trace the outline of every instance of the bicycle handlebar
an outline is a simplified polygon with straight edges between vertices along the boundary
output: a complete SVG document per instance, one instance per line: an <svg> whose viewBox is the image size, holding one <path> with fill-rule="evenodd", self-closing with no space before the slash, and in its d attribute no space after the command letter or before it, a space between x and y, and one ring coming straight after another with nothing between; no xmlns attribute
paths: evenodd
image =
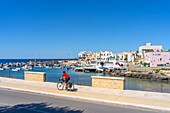
<svg viewBox="0 0 170 113"><path fill-rule="evenodd" d="M64 83L64 78L62 77L58 79L60 80L58 81L63 81Z"/></svg>

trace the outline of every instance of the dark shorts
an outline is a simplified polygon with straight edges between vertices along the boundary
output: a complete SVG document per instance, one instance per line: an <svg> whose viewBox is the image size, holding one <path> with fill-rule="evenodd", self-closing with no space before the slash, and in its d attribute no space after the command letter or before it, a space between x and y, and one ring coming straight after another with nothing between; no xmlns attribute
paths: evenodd
<svg viewBox="0 0 170 113"><path fill-rule="evenodd" d="M66 84L70 79L71 78L66 78L65 80Z"/></svg>

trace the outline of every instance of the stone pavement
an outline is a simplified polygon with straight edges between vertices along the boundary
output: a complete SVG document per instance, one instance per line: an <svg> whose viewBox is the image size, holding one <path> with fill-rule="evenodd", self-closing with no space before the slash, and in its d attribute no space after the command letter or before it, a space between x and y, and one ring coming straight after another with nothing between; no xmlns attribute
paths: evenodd
<svg viewBox="0 0 170 113"><path fill-rule="evenodd" d="M64 91L57 90L56 85L56 83L42 82L37 82L27 81L15 79L6 78L0 77L0 88L4 88L22 91L32 92L37 93L49 95L58 96L62 96L70 98L81 99L89 101L101 102L103 103L114 104L130 106L135 107L139 107L152 109L159 110L164 110L170 112L170 94L162 93L148 92L140 91L136 91L124 90L124 91L109 89L104 89L94 88L87 86L81 86L77 85L74 87L78 90L72 91L68 91L62 90Z"/></svg>

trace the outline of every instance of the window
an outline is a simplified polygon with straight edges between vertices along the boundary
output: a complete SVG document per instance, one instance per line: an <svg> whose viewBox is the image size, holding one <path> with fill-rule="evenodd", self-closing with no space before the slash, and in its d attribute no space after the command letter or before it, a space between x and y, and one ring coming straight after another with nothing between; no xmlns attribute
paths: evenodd
<svg viewBox="0 0 170 113"><path fill-rule="evenodd" d="M160 61L162 61L162 58L160 58Z"/></svg>
<svg viewBox="0 0 170 113"><path fill-rule="evenodd" d="M155 56L160 56L162 54L155 54Z"/></svg>

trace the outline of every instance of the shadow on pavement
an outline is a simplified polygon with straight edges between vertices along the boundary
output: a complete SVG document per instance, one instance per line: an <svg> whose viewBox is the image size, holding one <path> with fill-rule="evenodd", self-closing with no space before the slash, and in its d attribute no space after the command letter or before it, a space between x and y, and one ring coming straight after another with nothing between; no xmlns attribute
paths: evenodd
<svg viewBox="0 0 170 113"><path fill-rule="evenodd" d="M0 113L83 113L84 110L70 109L68 106L64 107L54 107L49 105L51 104L43 103L33 103L29 104L20 104L12 106L0 106Z"/></svg>
<svg viewBox="0 0 170 113"><path fill-rule="evenodd" d="M72 89L70 89L67 91L76 92L79 90L76 88Z"/></svg>

